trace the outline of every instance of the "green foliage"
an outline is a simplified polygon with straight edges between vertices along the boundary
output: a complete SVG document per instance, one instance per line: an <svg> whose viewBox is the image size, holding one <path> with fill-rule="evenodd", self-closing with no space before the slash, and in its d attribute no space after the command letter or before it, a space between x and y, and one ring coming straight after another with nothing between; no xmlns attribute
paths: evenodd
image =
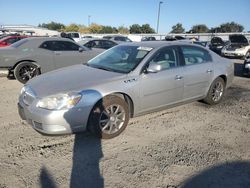
<svg viewBox="0 0 250 188"><path fill-rule="evenodd" d="M171 33L184 33L185 31L185 30L182 25L181 23L177 23L176 25L172 26L172 30Z"/></svg>
<svg viewBox="0 0 250 188"><path fill-rule="evenodd" d="M99 32L100 34L111 33L117 33L118 31L115 27L107 26L102 26L102 28Z"/></svg>
<svg viewBox="0 0 250 188"><path fill-rule="evenodd" d="M76 24L70 24L70 25L65 27L64 31L67 32L78 32L79 28L80 27Z"/></svg>
<svg viewBox="0 0 250 188"><path fill-rule="evenodd" d="M119 26L118 29L118 33L123 34L129 34L129 29L128 28L123 26Z"/></svg>
<svg viewBox="0 0 250 188"><path fill-rule="evenodd" d="M61 23L53 22L54 21L51 22L46 24L46 23L39 24L38 27L39 27L48 28L46 29L61 31L65 29L65 25Z"/></svg>
<svg viewBox="0 0 250 188"><path fill-rule="evenodd" d="M223 33L238 32L242 32L244 29L245 28L241 25L237 23L233 22L229 22L227 23L221 24L219 27L211 28L210 32L214 33L218 32Z"/></svg>
<svg viewBox="0 0 250 188"><path fill-rule="evenodd" d="M90 34L91 33L100 33L101 29L102 31L103 26L95 23L92 23L89 27Z"/></svg>
<svg viewBox="0 0 250 188"><path fill-rule="evenodd" d="M199 25L194 25L191 30L193 34L194 33L206 33L210 30L209 29L205 24L197 24Z"/></svg>
<svg viewBox="0 0 250 188"><path fill-rule="evenodd" d="M134 34L147 33L155 33L154 29L149 26L151 25L147 24L143 24L141 27L139 24L134 24L130 26L130 30L129 28L130 33Z"/></svg>

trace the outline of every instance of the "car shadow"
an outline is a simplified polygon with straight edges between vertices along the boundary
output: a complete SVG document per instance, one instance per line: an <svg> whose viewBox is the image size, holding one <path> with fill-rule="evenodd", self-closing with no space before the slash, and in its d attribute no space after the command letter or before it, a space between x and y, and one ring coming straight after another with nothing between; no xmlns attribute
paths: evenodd
<svg viewBox="0 0 250 188"><path fill-rule="evenodd" d="M71 175L70 182L70 186L68 187L75 188L103 188L104 186L104 180L100 172L99 164L100 160L103 156L101 145L101 140L98 138L93 136L86 132L87 133L81 133L75 134L75 138L73 150L72 165ZM40 175L40 182L41 188L54 188L58 187L57 182L53 179L53 175L49 173L45 167L42 167Z"/></svg>
<svg viewBox="0 0 250 188"><path fill-rule="evenodd" d="M104 180L100 172L99 163L103 155L101 141L100 137L94 136L86 131L84 132L76 133L75 136L73 149L72 160L72 167L70 180L69 187L74 188L104 188ZM45 168L42 168L40 176L40 184L42 188L46 188L49 187L53 188L57 187L55 182L52 177ZM67 112L64 115L65 120L71 125L71 129L73 130L72 126L76 124L79 116L75 116L76 111L72 109ZM92 91L91 95L101 95L98 93L93 93ZM104 108L101 104L99 108ZM96 116L99 112L95 112ZM85 114L80 114L83 116ZM102 101L99 103L102 104ZM85 98L86 100L86 95Z"/></svg>
<svg viewBox="0 0 250 188"><path fill-rule="evenodd" d="M250 187L250 162L248 161L235 161L233 162L228 162L215 166L214 166L203 171L196 175L189 178L181 184L180 188L245 188Z"/></svg>

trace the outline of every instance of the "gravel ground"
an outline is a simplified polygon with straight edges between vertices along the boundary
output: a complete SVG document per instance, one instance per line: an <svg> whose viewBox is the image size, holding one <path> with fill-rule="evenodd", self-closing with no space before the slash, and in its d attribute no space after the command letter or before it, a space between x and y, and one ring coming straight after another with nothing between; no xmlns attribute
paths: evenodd
<svg viewBox="0 0 250 188"><path fill-rule="evenodd" d="M124 133L118 137L110 140L99 140L86 133L73 135L52 137L41 135L35 131L25 122L20 119L17 112L17 98L22 86L17 81L0 78L0 91L1 97L0 106L0 188L33 187L101 187L120 188L124 187L147 188L157 187L161 188L192 187L250 187L250 78L235 77L233 85L228 90L221 104L214 106L209 106L202 103L196 102L163 111L132 119ZM238 69L242 62L236 64L236 74L239 75Z"/></svg>

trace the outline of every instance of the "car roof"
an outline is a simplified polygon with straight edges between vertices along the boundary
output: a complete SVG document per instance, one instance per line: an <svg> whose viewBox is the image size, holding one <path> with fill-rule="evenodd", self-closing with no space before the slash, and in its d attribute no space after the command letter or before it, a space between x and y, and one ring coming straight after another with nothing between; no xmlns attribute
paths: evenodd
<svg viewBox="0 0 250 188"><path fill-rule="evenodd" d="M28 40L32 40L32 41L36 40L37 41L42 41L40 42L45 41L68 41L75 42L71 40L71 39L59 37L30 37L26 39Z"/></svg>
<svg viewBox="0 0 250 188"><path fill-rule="evenodd" d="M190 43L192 42L182 41L142 41L144 42L139 42L123 43L119 45L139 46L153 48L160 48L165 46L178 45L192 45L201 47L199 46L201 45L197 45Z"/></svg>

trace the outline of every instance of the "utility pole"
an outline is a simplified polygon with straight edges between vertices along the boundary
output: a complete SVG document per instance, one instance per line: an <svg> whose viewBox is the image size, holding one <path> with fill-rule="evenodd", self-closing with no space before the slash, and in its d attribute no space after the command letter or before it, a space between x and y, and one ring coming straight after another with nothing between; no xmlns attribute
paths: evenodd
<svg viewBox="0 0 250 188"><path fill-rule="evenodd" d="M91 15L88 15L88 28L90 25L90 21Z"/></svg>
<svg viewBox="0 0 250 188"><path fill-rule="evenodd" d="M160 12L161 4L164 2L160 1L159 4L158 13L157 26L157 33L158 35L159 26Z"/></svg>

